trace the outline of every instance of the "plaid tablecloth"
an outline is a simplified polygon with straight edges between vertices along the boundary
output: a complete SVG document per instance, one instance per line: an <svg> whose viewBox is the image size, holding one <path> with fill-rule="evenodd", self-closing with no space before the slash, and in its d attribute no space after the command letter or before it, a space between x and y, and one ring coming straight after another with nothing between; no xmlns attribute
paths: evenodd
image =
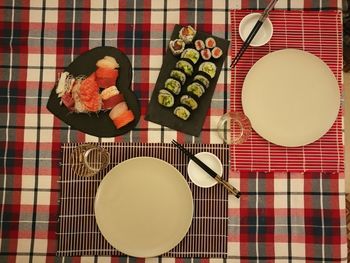
<svg viewBox="0 0 350 263"><path fill-rule="evenodd" d="M0 262L63 262L67 261L104 262L139 262L132 258L100 258L88 257L66 258L56 257L56 234L59 191L58 179L60 174L61 144L67 142L99 141L168 142L175 137L180 142L194 143L221 143L216 134L215 128L218 117L229 109L230 71L228 67L230 59L225 63L200 138L191 137L145 121L142 116L137 127L130 133L120 137L109 139L92 137L71 129L46 110L46 103L57 76L76 56L94 47L104 45L116 46L127 54L133 65L132 87L139 99L143 117L161 65L174 23L191 24L202 30L230 40L230 9L253 9L266 7L266 1L230 1L226 0L210 1L93 1L13 1L4 0L0 4L0 152ZM343 174L321 173L294 174L286 173L253 173L231 174L231 183L240 186L245 195L239 201L231 196L229 200L229 222L228 259L201 260L205 262L225 262L266 260L279 262L291 260L310 261L325 260L346 261L344 182ZM278 1L276 8L285 9L341 9L341 1L301 1ZM175 262L174 258L146 259L147 262Z"/></svg>

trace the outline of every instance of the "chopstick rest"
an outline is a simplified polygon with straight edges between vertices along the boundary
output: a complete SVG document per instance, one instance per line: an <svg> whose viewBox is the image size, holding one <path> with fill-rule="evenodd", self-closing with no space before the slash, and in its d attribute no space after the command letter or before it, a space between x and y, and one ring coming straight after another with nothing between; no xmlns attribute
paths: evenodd
<svg viewBox="0 0 350 263"><path fill-rule="evenodd" d="M223 185L226 189L236 197L238 198L241 196L241 192L238 190L228 182L221 177L214 171L199 159L195 156L189 151L176 141L172 139L172 144L173 144L178 148L187 156L192 160L201 168L206 172L219 183Z"/></svg>

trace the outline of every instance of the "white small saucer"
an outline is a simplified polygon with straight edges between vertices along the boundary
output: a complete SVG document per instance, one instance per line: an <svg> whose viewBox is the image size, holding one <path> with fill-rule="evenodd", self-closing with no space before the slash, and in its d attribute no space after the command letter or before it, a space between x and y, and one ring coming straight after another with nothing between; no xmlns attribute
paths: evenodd
<svg viewBox="0 0 350 263"><path fill-rule="evenodd" d="M273 26L269 18L266 18L266 19L259 30L250 44L250 46L261 46L265 44L271 39L273 32ZM239 34L242 40L245 41L248 36L261 15L260 13L250 13L241 20L239 27Z"/></svg>
<svg viewBox="0 0 350 263"><path fill-rule="evenodd" d="M193 162L195 161L190 160L187 167L187 171L190 178L192 182L198 186L206 188L214 186L217 182L214 178L213 178L195 163ZM222 176L223 170L223 166L219 158L215 155L211 153L207 152L202 152L195 154L195 156L202 161L209 167L213 170L220 176Z"/></svg>

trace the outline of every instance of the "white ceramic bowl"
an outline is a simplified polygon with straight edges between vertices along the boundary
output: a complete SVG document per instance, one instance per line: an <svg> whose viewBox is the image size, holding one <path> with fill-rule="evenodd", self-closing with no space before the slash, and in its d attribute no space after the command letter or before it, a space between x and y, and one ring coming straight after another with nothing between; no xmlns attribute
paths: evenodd
<svg viewBox="0 0 350 263"><path fill-rule="evenodd" d="M213 178L195 163L191 160L190 161L187 167L187 171L190 178L193 183L198 186L206 188L214 186L217 182L214 178ZM215 155L209 152L201 152L194 155L203 162L220 176L222 176L223 170L223 166L219 158Z"/></svg>
<svg viewBox="0 0 350 263"><path fill-rule="evenodd" d="M256 35L250 44L250 46L260 46L264 45L271 39L273 32L273 26L269 18L266 18L266 19ZM259 18L261 14L259 13L250 13L241 20L239 27L239 34L242 40L245 41L251 31Z"/></svg>

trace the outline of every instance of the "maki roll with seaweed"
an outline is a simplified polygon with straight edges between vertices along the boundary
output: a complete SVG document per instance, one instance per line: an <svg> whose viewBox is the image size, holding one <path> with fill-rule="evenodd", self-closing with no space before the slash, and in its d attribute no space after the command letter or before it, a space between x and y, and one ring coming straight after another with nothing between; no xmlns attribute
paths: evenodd
<svg viewBox="0 0 350 263"><path fill-rule="evenodd" d="M177 62L175 67L178 69L180 69L188 76L192 76L194 70L192 65L191 63L187 61L182 59Z"/></svg>
<svg viewBox="0 0 350 263"><path fill-rule="evenodd" d="M208 37L205 41L205 43L206 47L210 49L215 47L216 46L216 42L214 38L212 37Z"/></svg>
<svg viewBox="0 0 350 263"><path fill-rule="evenodd" d="M203 62L199 67L199 71L200 71L207 73L211 78L215 78L214 77L216 73L216 65L214 63L210 62Z"/></svg>
<svg viewBox="0 0 350 263"><path fill-rule="evenodd" d="M190 114L191 114L189 110L182 106L179 106L174 109L174 114L178 117L183 120L187 120L190 116Z"/></svg>
<svg viewBox="0 0 350 263"><path fill-rule="evenodd" d="M199 98L200 97L205 93L205 89L204 86L197 82L194 82L189 85L188 84L186 91L192 94L193 94Z"/></svg>
<svg viewBox="0 0 350 263"><path fill-rule="evenodd" d="M218 47L214 47L211 52L213 58L217 59L221 57L223 53L222 49Z"/></svg>
<svg viewBox="0 0 350 263"><path fill-rule="evenodd" d="M196 30L192 27L189 25L185 27L182 27L179 32L179 38L181 39L187 44L191 43L194 38L196 34Z"/></svg>
<svg viewBox="0 0 350 263"><path fill-rule="evenodd" d="M204 60L210 60L210 59L212 55L211 51L209 50L211 49L206 48L200 51L201 52L201 56L203 59Z"/></svg>
<svg viewBox="0 0 350 263"><path fill-rule="evenodd" d="M168 90L175 94L176 95L178 95L180 93L181 89L181 85L179 81L175 79L171 78L168 78L165 82L165 83L164 87Z"/></svg>
<svg viewBox="0 0 350 263"><path fill-rule="evenodd" d="M186 81L186 74L183 72L179 70L175 69L171 71L170 76L171 77L181 82L181 83L183 86Z"/></svg>
<svg viewBox="0 0 350 263"><path fill-rule="evenodd" d="M194 44L195 44L195 46L196 50L201 51L199 50L205 49L205 44L203 40L199 39L197 39Z"/></svg>
<svg viewBox="0 0 350 263"><path fill-rule="evenodd" d="M192 64L196 64L198 61L200 56L199 52L195 49L191 48L188 48L184 50L181 55L181 58L185 58L189 59L194 63Z"/></svg>
<svg viewBox="0 0 350 263"><path fill-rule="evenodd" d="M174 96L168 91L164 89L159 90L158 99L159 104L160 104L165 107L172 107L174 104Z"/></svg>
<svg viewBox="0 0 350 263"><path fill-rule="evenodd" d="M203 75L208 75L206 74L198 74L194 77L194 81L197 81L201 83L206 89L209 88L210 82L208 78ZM209 75L208 77L210 77Z"/></svg>
<svg viewBox="0 0 350 263"><path fill-rule="evenodd" d="M184 51L185 47L185 42L181 39L174 39L176 40L171 40L169 43L169 47L172 53L176 56L180 54Z"/></svg>
<svg viewBox="0 0 350 263"><path fill-rule="evenodd" d="M181 95L180 102L182 104L188 106L191 110L195 110L198 106L198 104L196 100L192 97L188 95L183 95L182 97Z"/></svg>

